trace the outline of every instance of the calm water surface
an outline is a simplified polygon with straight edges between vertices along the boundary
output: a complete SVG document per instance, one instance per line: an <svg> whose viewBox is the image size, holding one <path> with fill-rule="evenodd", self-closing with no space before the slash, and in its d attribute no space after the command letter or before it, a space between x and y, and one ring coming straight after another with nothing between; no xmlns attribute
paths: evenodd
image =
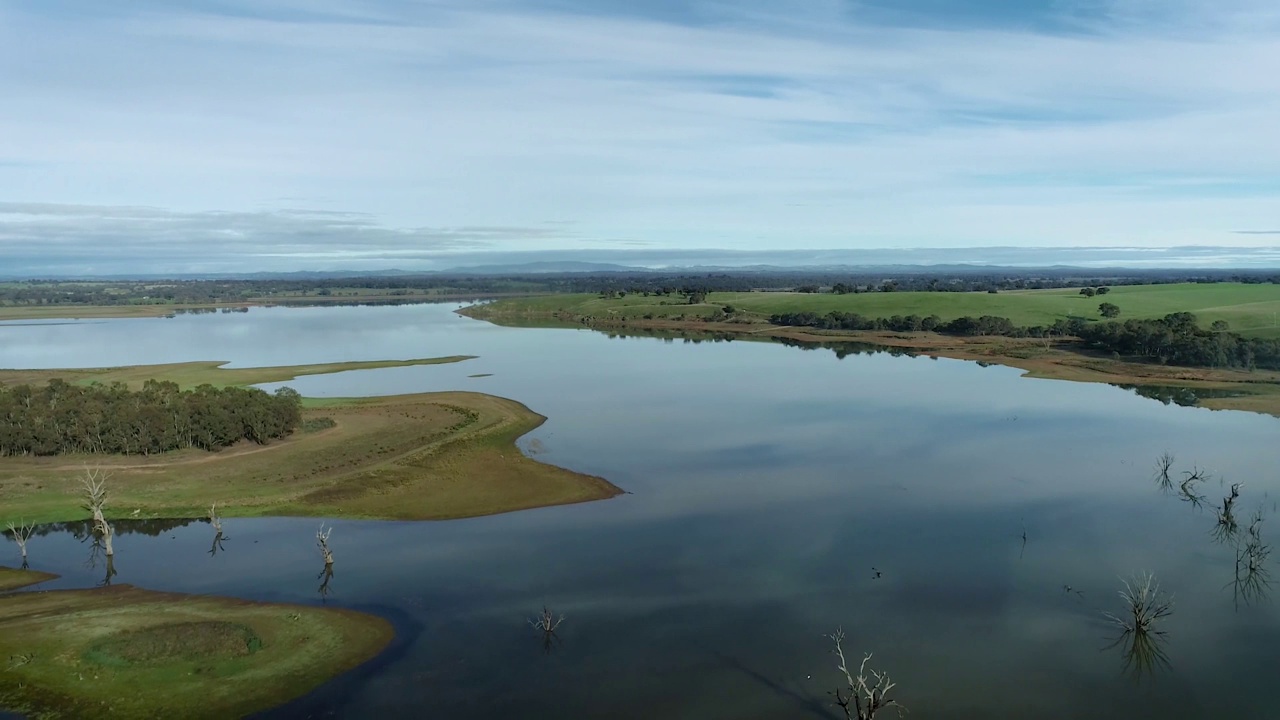
<svg viewBox="0 0 1280 720"><path fill-rule="evenodd" d="M1244 483L1239 515L1265 510L1264 539L1275 531L1280 421L1266 416L1164 405L1115 387L1020 378L1017 371L956 361L812 351L761 343L616 339L588 331L502 328L456 316L452 306L256 309L248 313L46 324L0 324L0 367L59 367L220 360L243 366L473 354L479 359L451 365L350 372L287 383L312 397L472 389L518 399L550 419L521 444L538 459L606 477L632 493L606 502L439 523L336 522L331 542L338 560L327 603L379 612L395 620L402 637L392 652L275 716L497 718L836 718L827 694L838 682L826 634L842 625L850 655L870 651L899 684L898 696L916 718L1280 718L1280 689L1273 680L1280 654L1280 614L1271 598L1233 598L1234 549L1213 539L1214 515L1161 492L1152 480L1153 461L1165 450L1215 476L1202 490L1212 504L1227 492L1218 479ZM204 522L141 525L117 540L117 581L164 590L319 604L313 519L227 520L224 552L209 555L213 532ZM1149 569L1175 597L1175 614L1165 623L1168 666L1134 679L1102 611L1119 612L1120 578ZM53 587L84 587L103 579L72 531L60 530L31 541L32 565L64 575ZM567 617L549 651L526 620L545 605ZM16 561L16 546L2 544L0 562Z"/></svg>

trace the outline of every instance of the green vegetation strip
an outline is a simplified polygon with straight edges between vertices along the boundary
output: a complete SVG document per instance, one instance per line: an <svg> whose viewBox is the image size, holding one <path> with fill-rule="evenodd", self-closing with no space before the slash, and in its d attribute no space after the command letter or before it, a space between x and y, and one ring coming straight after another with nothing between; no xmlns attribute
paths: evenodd
<svg viewBox="0 0 1280 720"><path fill-rule="evenodd" d="M290 381L299 377L352 371L453 363L471 359L476 356L449 356L445 357L403 360L366 361L244 368L226 368L226 361L206 361L153 365L139 365L108 368L64 369L0 370L0 384L41 384L53 379L61 379L74 384L123 382L135 390L151 379L174 382L184 389L209 384L217 387L238 386Z"/></svg>
<svg viewBox="0 0 1280 720"><path fill-rule="evenodd" d="M466 315L511 325L536 324L556 315L625 320L646 319L723 319L725 307L731 307L739 319L762 321L775 314L813 312L822 315L833 311L858 314L873 318L901 315L937 316L946 321L966 316L979 317L986 315L1005 317L1018 326L1052 325L1055 321L1078 317L1100 319L1099 305L1104 301L1118 306L1121 318L1155 319L1176 312L1194 312L1206 326L1217 320L1227 321L1232 330L1248 336L1280 338L1280 285L1231 283L1183 283L1179 284L1114 286L1103 298L1082 296L1078 288L988 292L872 292L852 294L781 292L712 292L701 303L689 304L685 296L628 294L621 298L606 298L593 294L570 294L504 299L466 309Z"/></svg>
<svg viewBox="0 0 1280 720"><path fill-rule="evenodd" d="M35 717L144 718L228 718L258 712L301 696L321 683L374 657L390 642L394 630L382 618L346 610L249 602L225 598L158 593L123 585L99 589L12 594L0 599L0 707Z"/></svg>

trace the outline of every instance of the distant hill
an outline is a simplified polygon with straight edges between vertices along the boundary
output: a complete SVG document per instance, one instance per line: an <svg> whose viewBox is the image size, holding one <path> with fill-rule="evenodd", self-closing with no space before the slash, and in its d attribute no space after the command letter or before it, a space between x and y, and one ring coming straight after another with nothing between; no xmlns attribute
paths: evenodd
<svg viewBox="0 0 1280 720"><path fill-rule="evenodd" d="M605 273L624 272L628 273L643 272L654 272L653 268L606 263L574 261L543 261L512 264L479 265L455 267L443 271L439 274L478 274L482 275L503 274Z"/></svg>

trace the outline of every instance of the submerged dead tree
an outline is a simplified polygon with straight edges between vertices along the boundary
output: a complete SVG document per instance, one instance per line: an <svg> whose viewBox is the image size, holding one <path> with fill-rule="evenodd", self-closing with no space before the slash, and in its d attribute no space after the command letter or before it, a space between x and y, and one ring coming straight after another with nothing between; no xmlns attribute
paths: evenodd
<svg viewBox="0 0 1280 720"><path fill-rule="evenodd" d="M326 531L323 521L320 527L316 534L316 539L317 545L321 552L326 566L331 566L334 561L333 555L327 543L333 529L331 525Z"/></svg>
<svg viewBox="0 0 1280 720"><path fill-rule="evenodd" d="M1156 461L1155 479L1158 485L1162 490L1167 492L1172 489L1173 482L1171 476L1171 470L1175 460L1174 456L1170 453L1166 451Z"/></svg>
<svg viewBox="0 0 1280 720"><path fill-rule="evenodd" d="M9 535L17 544L19 548L22 561L21 567L24 571L29 568L27 550L27 542L34 533L35 528L34 524L26 524L21 519L16 526L11 520L7 526Z"/></svg>
<svg viewBox="0 0 1280 720"><path fill-rule="evenodd" d="M216 502L211 504L208 516L209 522L215 531L215 535L209 555L214 556L220 551L224 549L222 544L225 539L222 526L221 518L217 513Z"/></svg>
<svg viewBox="0 0 1280 720"><path fill-rule="evenodd" d="M1230 487L1230 494L1224 498L1221 507L1217 509L1217 525L1213 533L1216 540L1223 541L1233 538L1239 530L1239 526L1234 514L1235 503L1240 496L1241 483L1233 483Z"/></svg>
<svg viewBox="0 0 1280 720"><path fill-rule="evenodd" d="M1158 628L1159 624L1173 613L1173 599L1161 590L1159 583L1153 573L1136 574L1131 580L1123 580L1124 589L1118 592L1124 603L1124 609L1120 614L1104 613L1104 615L1122 631L1110 647L1124 646L1125 668L1138 677L1169 666L1168 660L1161 646L1167 632Z"/></svg>
<svg viewBox="0 0 1280 720"><path fill-rule="evenodd" d="M107 502L108 496L106 481L111 476L100 468L94 468L86 467L84 475L81 479L81 488L84 501L84 508L91 513L93 531L104 552L108 559L114 556L113 542L114 529L105 519L103 512Z"/></svg>
<svg viewBox="0 0 1280 720"><path fill-rule="evenodd" d="M867 667L872 657L869 652L864 657L855 676L851 670L845 656L842 645L845 636L842 629L838 629L829 637L835 644L833 652L838 658L837 669L845 676L846 688L839 688L834 692L836 703L841 709L848 720L873 720L880 711L886 708L893 708L899 717L907 710L895 700L888 698L889 693L896 685L887 674Z"/></svg>
<svg viewBox="0 0 1280 720"><path fill-rule="evenodd" d="M566 618L562 615L557 618L552 610L545 606L540 614L529 620L530 625L543 633L543 648L545 653L550 653L554 645L560 641L556 631Z"/></svg>
<svg viewBox="0 0 1280 720"><path fill-rule="evenodd" d="M330 583L334 575L333 565L334 561L333 555L328 545L328 540L332 531L332 525L326 530L323 521L316 535L316 543L322 554L324 566L317 578L322 581L318 591L324 601L330 592Z"/></svg>

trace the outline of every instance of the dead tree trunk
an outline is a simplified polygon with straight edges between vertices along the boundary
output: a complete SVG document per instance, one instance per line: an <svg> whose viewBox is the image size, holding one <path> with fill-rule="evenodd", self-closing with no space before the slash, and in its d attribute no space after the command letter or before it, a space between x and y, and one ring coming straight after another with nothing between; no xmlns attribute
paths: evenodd
<svg viewBox="0 0 1280 720"><path fill-rule="evenodd" d="M333 528L329 527L326 531L323 521L320 527L316 534L317 545L321 551L326 566L331 566L334 561L333 555L327 543Z"/></svg>
<svg viewBox="0 0 1280 720"><path fill-rule="evenodd" d="M92 468L86 467L84 476L81 480L81 486L84 499L84 507L91 513L93 530L99 537L105 554L109 559L114 555L113 544L113 529L105 519L103 512L108 496L106 482L110 475L99 468Z"/></svg>
<svg viewBox="0 0 1280 720"><path fill-rule="evenodd" d="M10 535L18 545L20 551L22 562L21 568L25 570L29 568L27 550L27 542L33 534L35 529L34 524L27 525L20 520L17 526L11 520L8 524L8 530Z"/></svg>

